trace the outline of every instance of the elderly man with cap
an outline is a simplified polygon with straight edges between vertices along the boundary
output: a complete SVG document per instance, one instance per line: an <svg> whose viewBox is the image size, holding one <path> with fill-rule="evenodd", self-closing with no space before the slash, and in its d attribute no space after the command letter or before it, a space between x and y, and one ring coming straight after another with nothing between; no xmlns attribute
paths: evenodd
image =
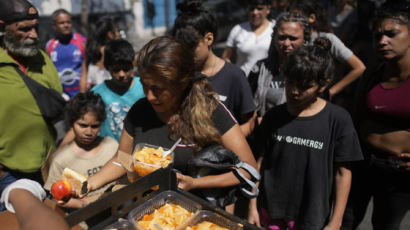
<svg viewBox="0 0 410 230"><path fill-rule="evenodd" d="M7 185L20 178L28 178L42 183L41 168L48 153L55 149L55 131L53 125L45 121L33 96L18 71L18 68L29 77L46 87L54 89L62 94L62 88L57 71L46 53L37 48L38 34L38 12L32 4L25 0L1 0L0 5L0 31L2 35L1 39L0 60L0 149L0 194Z"/></svg>

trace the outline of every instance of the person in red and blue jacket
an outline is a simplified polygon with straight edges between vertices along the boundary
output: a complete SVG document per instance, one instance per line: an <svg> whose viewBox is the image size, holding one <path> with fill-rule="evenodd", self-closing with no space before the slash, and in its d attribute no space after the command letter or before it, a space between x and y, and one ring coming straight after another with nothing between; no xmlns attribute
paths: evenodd
<svg viewBox="0 0 410 230"><path fill-rule="evenodd" d="M74 96L79 92L79 83L82 69L84 69L83 65L85 58L85 48L86 38L82 35L78 33L73 33L71 16L69 12L63 9L57 9L52 15L52 26L55 32L55 37L49 40L46 45L46 50L52 61L58 70L60 79L62 84L65 98L68 100Z"/></svg>

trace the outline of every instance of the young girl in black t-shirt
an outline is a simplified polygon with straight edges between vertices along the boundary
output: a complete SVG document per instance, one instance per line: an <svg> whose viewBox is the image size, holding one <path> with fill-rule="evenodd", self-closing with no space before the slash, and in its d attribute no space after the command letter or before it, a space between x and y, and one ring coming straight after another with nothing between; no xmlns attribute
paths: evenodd
<svg viewBox="0 0 410 230"><path fill-rule="evenodd" d="M213 89L218 95L219 100L231 111L237 120L243 133L248 136L251 131L254 117L255 105L249 84L245 75L240 68L224 60L216 55L212 50L212 46L217 38L218 30L218 23L215 17L209 12L203 9L201 1L193 0L186 0L176 5L180 12L176 18L172 32L173 36L188 47L194 52L195 69L206 76Z"/></svg>
<svg viewBox="0 0 410 230"><path fill-rule="evenodd" d="M340 227L350 187L351 175L348 162L362 159L359 143L349 114L343 109L324 100L320 96L329 83L333 73L333 62L329 53L330 43L326 38L319 38L314 45L299 47L290 54L284 65L285 87L287 103L273 108L267 112L257 133L254 153L259 154L258 165L262 175L259 208L258 212L256 198L251 201L249 209L249 222L259 224L259 218L266 229L336 229Z"/></svg>

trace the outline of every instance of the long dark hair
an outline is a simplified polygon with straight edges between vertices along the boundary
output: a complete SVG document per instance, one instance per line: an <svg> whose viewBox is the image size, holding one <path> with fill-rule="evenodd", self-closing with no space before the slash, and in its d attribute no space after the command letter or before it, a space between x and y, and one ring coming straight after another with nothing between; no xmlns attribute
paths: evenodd
<svg viewBox="0 0 410 230"><path fill-rule="evenodd" d="M177 4L177 8L180 12L176 18L172 32L172 35L178 40L182 42L186 45L191 48L195 48L198 44L200 39L204 37L207 32L211 32L216 40L217 32L218 28L217 21L213 15L207 11L202 8L202 0L186 0L182 2Z"/></svg>
<svg viewBox="0 0 410 230"><path fill-rule="evenodd" d="M315 23L311 24L311 28L315 31L320 32L332 32L332 30L328 23L327 18L327 11L325 7L320 1L314 0L297 0L292 3L290 7L291 11L298 11L304 15L304 16L309 17L312 13L316 18Z"/></svg>
<svg viewBox="0 0 410 230"><path fill-rule="evenodd" d="M373 23L373 31L377 28L384 19L392 19L399 24L403 25L407 25L410 31L410 4L408 1L404 0L397 0L395 1L389 1L383 4L376 13Z"/></svg>
<svg viewBox="0 0 410 230"><path fill-rule="evenodd" d="M164 36L153 39L147 43L140 51L137 58L137 67L142 79L154 76L171 85L182 86L187 86L181 89L185 94L179 108L177 113L170 118L170 138L174 140L181 136L186 143L196 143L199 149L212 143L220 143L220 135L218 131L214 126L211 117L219 102L217 100L211 86L206 79L194 71L194 65L193 52L182 43L170 37Z"/></svg>
<svg viewBox="0 0 410 230"><path fill-rule="evenodd" d="M91 63L94 64L98 62L102 57L102 54L100 50L100 47L106 45L109 40L108 35L109 32L114 32L118 28L114 22L111 18L106 17L100 19L91 30L92 31L89 35L86 44L86 59L87 65Z"/></svg>

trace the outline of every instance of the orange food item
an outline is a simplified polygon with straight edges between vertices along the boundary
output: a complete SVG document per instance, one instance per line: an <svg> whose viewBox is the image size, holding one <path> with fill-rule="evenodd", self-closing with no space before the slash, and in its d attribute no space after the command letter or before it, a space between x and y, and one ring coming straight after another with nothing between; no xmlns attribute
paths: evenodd
<svg viewBox="0 0 410 230"><path fill-rule="evenodd" d="M140 150L135 152L133 158L134 156L134 169L137 174L141 177L146 175L156 170L161 167L166 167L171 163L172 157L171 155L167 155L164 159L162 156L162 154L164 151L162 147L157 148L157 149L149 147L145 147Z"/></svg>
<svg viewBox="0 0 410 230"><path fill-rule="evenodd" d="M227 228L225 228L211 222L207 221L204 221L200 223L191 227L188 227L184 230L230 230Z"/></svg>
<svg viewBox="0 0 410 230"><path fill-rule="evenodd" d="M52 184L51 189L51 193L53 197L57 200L67 200L71 197L72 191L72 187L70 183L66 180L59 180Z"/></svg>
<svg viewBox="0 0 410 230"><path fill-rule="evenodd" d="M174 204L165 204L165 205L155 210L153 213L144 215L142 219L137 223L148 230L155 230L159 229L154 225L157 225L165 230L170 229L174 229L178 226L184 223L188 218L192 216L193 213L185 209L178 205Z"/></svg>

